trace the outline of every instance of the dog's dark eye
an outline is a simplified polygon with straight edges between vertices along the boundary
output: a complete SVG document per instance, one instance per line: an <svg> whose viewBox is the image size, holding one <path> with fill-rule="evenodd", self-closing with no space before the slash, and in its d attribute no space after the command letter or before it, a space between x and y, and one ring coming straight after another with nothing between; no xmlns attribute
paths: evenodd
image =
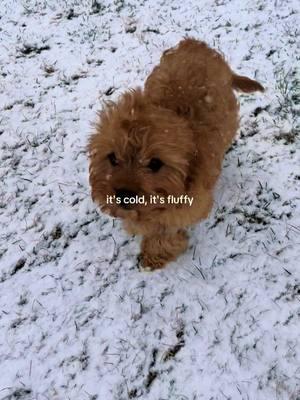
<svg viewBox="0 0 300 400"><path fill-rule="evenodd" d="M149 163L148 166L149 170L150 168L152 172L158 172L161 168L163 166L163 162L160 159L156 158L152 158Z"/></svg>
<svg viewBox="0 0 300 400"><path fill-rule="evenodd" d="M109 156L107 156L112 166L114 166L118 165L118 162L114 152L111 153L107 155Z"/></svg>

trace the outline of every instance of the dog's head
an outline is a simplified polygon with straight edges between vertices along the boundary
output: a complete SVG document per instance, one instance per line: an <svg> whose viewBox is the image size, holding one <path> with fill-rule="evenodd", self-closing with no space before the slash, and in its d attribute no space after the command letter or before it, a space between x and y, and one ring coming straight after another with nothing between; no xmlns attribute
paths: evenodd
<svg viewBox="0 0 300 400"><path fill-rule="evenodd" d="M171 194L176 196L185 193L188 183L192 160L195 152L193 141L193 134L185 121L173 112L148 103L140 89L124 93L117 103L108 103L99 116L99 121L96 125L96 132L91 138L89 144L90 166L90 179L93 200L97 202L103 210L114 216L128 217L148 213L155 209L168 207L167 203L150 204L150 196L157 195L163 198ZM137 196L146 200L148 205L135 203Z"/></svg>

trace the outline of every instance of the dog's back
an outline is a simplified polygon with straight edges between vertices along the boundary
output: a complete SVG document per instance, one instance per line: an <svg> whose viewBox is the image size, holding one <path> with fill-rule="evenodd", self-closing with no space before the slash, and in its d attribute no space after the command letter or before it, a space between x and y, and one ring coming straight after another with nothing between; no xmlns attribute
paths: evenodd
<svg viewBox="0 0 300 400"><path fill-rule="evenodd" d="M222 55L211 49L206 43L190 38L181 41L176 47L165 51L162 56L159 65L155 67L145 84L145 94L148 100L158 106L170 109L187 120L194 133L195 148L199 155L198 159L199 165L195 167L199 172L201 180L206 182L208 188L213 186L220 172L224 154L231 144L239 126L239 106L233 89L248 92L259 90L263 91L263 87L259 83L248 78L234 74Z"/></svg>
<svg viewBox="0 0 300 400"><path fill-rule="evenodd" d="M161 107L171 109L189 121L191 126L196 133L196 141L200 140L202 149L206 144L209 149L219 147L221 151L220 155L221 159L224 153L230 144L238 128L238 113L239 107L233 89L248 92L259 90L264 91L263 87L257 82L245 77L234 74L222 55L203 42L190 38L182 40L175 48L167 49L161 57L160 64L152 71L145 84L145 96L153 103Z"/></svg>
<svg viewBox="0 0 300 400"><path fill-rule="evenodd" d="M222 92L232 104L230 108L235 106L235 98L229 94L232 92L231 85L231 70L221 55L214 50L209 48L205 43L192 39L185 39L179 43L176 47L165 51L162 56L159 64L148 78L145 84L145 93L154 103L173 110L179 114L192 120L205 121L205 115L213 109L220 108L222 101L219 97Z"/></svg>
<svg viewBox="0 0 300 400"><path fill-rule="evenodd" d="M197 120L202 120L206 113L216 109L225 112L234 108L236 103L233 94L233 89L249 92L259 90L263 91L263 87L259 83L248 78L234 74L222 55L209 47L206 43L190 38L182 40L175 48L168 49L164 52L161 58L160 63L152 72L145 84L145 93L152 102L158 105L171 109L185 117ZM223 102L227 102L224 110Z"/></svg>

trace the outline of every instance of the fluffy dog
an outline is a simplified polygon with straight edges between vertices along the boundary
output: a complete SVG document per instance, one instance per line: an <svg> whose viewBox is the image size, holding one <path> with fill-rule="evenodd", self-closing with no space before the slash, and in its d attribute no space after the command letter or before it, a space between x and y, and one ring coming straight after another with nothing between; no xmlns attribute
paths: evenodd
<svg viewBox="0 0 300 400"><path fill-rule="evenodd" d="M165 51L160 61L147 79L143 90L139 88L125 92L116 103L110 101L99 114L99 119L96 125L96 132L91 136L88 147L90 160L90 182L93 200L106 212L113 216L122 218L126 229L129 233L143 235L140 260L143 267L149 269L161 268L186 250L188 242L185 228L207 217L213 205L213 190L221 171L223 158L233 139L239 126L238 105L234 90L245 92L261 91L265 90L258 82L234 73L221 55L204 43L190 37L181 41L176 47ZM178 196L187 195L193 200L192 204L173 204L167 201L169 195ZM128 200L133 200L137 197L145 199L145 204L128 204ZM156 203L150 202L152 196L160 199ZM115 199L111 205L108 199Z"/></svg>

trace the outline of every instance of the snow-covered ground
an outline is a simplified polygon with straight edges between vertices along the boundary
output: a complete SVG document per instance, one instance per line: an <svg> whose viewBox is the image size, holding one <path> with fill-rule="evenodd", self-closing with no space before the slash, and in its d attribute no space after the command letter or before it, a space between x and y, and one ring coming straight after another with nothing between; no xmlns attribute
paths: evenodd
<svg viewBox="0 0 300 400"><path fill-rule="evenodd" d="M300 400L300 207L299 70L299 3L295 0L191 0L157 1L1 0L0 15L0 399L101 400L143 399L148 400L246 400ZM265 94L241 95L241 127L239 136L226 157L223 174L216 189L215 207L209 219L190 230L190 250L165 269L152 273L138 271L139 239L130 237L122 230L121 223L97 212L89 194L87 158L85 148L96 113L103 100L114 99L129 87L141 85L165 49L175 44L186 34L202 39L223 52L235 70L258 80L268 89Z"/></svg>

